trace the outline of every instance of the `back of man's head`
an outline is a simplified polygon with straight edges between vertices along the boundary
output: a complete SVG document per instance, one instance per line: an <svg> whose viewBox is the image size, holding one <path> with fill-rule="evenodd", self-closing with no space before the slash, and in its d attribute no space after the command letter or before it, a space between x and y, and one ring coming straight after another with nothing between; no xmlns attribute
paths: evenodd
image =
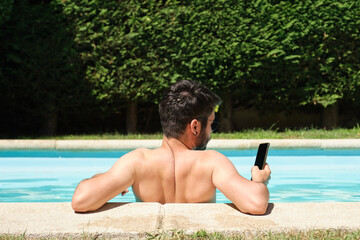
<svg viewBox="0 0 360 240"><path fill-rule="evenodd" d="M159 111L161 123L164 135L169 138L178 138L185 131L187 124L191 122L192 119L199 117L209 117L212 112L214 111L215 107L221 103L221 99L209 89L202 85L196 82L188 80L182 80L170 86L159 106ZM208 122L205 119L202 124Z"/></svg>

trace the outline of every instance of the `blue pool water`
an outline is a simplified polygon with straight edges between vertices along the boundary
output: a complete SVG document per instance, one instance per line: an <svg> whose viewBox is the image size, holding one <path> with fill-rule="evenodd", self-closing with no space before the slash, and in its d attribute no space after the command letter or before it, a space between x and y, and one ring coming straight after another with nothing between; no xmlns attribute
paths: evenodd
<svg viewBox="0 0 360 240"><path fill-rule="evenodd" d="M67 151L0 151L0 202L69 202L77 185L82 179L90 177L94 174L107 171L119 157L128 151L77 151L73 152ZM270 202L360 202L360 149L334 150L310 149L270 149L268 159L272 172L272 177L268 186L270 191ZM250 169L254 162L256 154L256 149L251 150L221 150L234 164L241 175L250 179ZM116 197L111 201L122 202L136 201L130 189L130 193L125 195ZM221 193L217 190L217 202L229 202Z"/></svg>

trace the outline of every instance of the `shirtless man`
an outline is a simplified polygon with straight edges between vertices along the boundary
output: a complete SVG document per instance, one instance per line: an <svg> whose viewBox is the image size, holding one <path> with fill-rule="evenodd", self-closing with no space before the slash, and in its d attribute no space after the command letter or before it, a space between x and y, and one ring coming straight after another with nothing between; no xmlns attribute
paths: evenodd
<svg viewBox="0 0 360 240"><path fill-rule="evenodd" d="M78 212L84 212L97 210L111 199L120 194L125 194L131 186L137 201L167 203L195 203L216 202L215 195L216 188L220 190L241 212L253 214L264 214L268 208L269 194L266 183L270 175L270 170L267 164L263 171L256 167L251 168L252 181L246 179L240 175L230 160L219 152L212 150L199 151L194 149L205 149L216 122L214 109L220 104L220 98L204 86L191 81L183 80L171 86L159 106L160 119L164 134L162 146L156 149L138 149L130 152L121 157L112 167L109 171L96 175L91 178L81 181L74 193L72 201L72 208Z"/></svg>

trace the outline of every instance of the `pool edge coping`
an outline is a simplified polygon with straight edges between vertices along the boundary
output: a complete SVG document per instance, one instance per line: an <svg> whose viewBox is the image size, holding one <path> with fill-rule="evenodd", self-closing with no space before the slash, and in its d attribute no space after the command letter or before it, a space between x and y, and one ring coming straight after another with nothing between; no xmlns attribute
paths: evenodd
<svg viewBox="0 0 360 240"><path fill-rule="evenodd" d="M333 202L325 203L270 203L266 215L256 216L241 213L232 204L214 203L177 204L141 203L109 203L94 213L78 214L73 212L70 203L65 203L0 203L0 234L21 234L26 233L27 236L41 237L70 235L71 236L87 233L92 234L102 234L115 237L139 238L146 237L146 233L156 234L173 230L183 230L187 233L192 234L202 230L209 232L218 232L228 234L251 232L282 232L292 230L300 230L337 229L360 230L360 202L338 203Z"/></svg>
<svg viewBox="0 0 360 240"><path fill-rule="evenodd" d="M133 149L142 147L147 148L156 148L161 146L162 141L161 139L147 140L123 139L115 140L117 139L91 140L42 140L30 139L26 140L12 139L0 139L0 150L10 149L11 150L31 149L54 150L79 150L84 149L95 150L106 149L110 150ZM360 139L212 139L208 145L208 149L246 149L257 148L258 145L263 142L270 142L272 148L319 148L323 149L350 148L360 148Z"/></svg>

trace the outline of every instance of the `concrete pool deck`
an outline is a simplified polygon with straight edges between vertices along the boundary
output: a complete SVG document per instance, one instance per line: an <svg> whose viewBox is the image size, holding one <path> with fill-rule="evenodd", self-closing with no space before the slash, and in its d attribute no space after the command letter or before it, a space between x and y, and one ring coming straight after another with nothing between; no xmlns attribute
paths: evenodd
<svg viewBox="0 0 360 240"><path fill-rule="evenodd" d="M86 149L93 150L106 149L110 150L123 149L132 149L141 147L150 148L156 148L161 146L162 140L10 140L4 139L0 141L0 149L12 149L16 150L27 149L56 150L75 150ZM208 143L208 148L225 149L244 149L257 148L260 143L265 142L271 142L271 148L320 148L324 149L339 148L360 148L360 139L213 139Z"/></svg>
<svg viewBox="0 0 360 240"><path fill-rule="evenodd" d="M96 212L82 214L74 213L69 203L0 203L0 234L21 234L26 233L27 237L43 238L52 237L81 237L85 234L92 234L123 239L132 239L145 238L150 235L175 230L182 230L186 233L191 234L203 229L209 232L220 232L226 234L269 231L274 232L294 230L333 229L360 229L360 202L336 203L270 203L266 214L262 216L254 216L241 213L231 204L216 203L202 204L172 204L146 203L108 203ZM161 145L161 140L0 140L0 150L24 150L29 149L52 150L72 150L87 149L92 150L107 149L111 150L122 149L131 149L141 147L154 148ZM256 148L260 142L270 142L272 148L320 148L324 149L343 148L355 148L360 149L360 139L267 139L245 140L226 140L216 139L209 142L208 148L224 149L229 148L245 149Z"/></svg>
<svg viewBox="0 0 360 240"><path fill-rule="evenodd" d="M277 232L295 230L340 229L355 230L360 229L360 203L270 203L266 214L261 216L254 216L241 213L231 204L212 203L206 204L172 204L146 203L108 203L96 212L88 213L74 213L69 203L0 203L0 234L21 234L26 233L26 237L35 238L62 237L80 237L84 234L94 234L114 238L128 239L137 238L145 238L155 234L175 230L182 230L186 233L192 234L203 229L209 232L219 232L226 235L240 233Z"/></svg>

